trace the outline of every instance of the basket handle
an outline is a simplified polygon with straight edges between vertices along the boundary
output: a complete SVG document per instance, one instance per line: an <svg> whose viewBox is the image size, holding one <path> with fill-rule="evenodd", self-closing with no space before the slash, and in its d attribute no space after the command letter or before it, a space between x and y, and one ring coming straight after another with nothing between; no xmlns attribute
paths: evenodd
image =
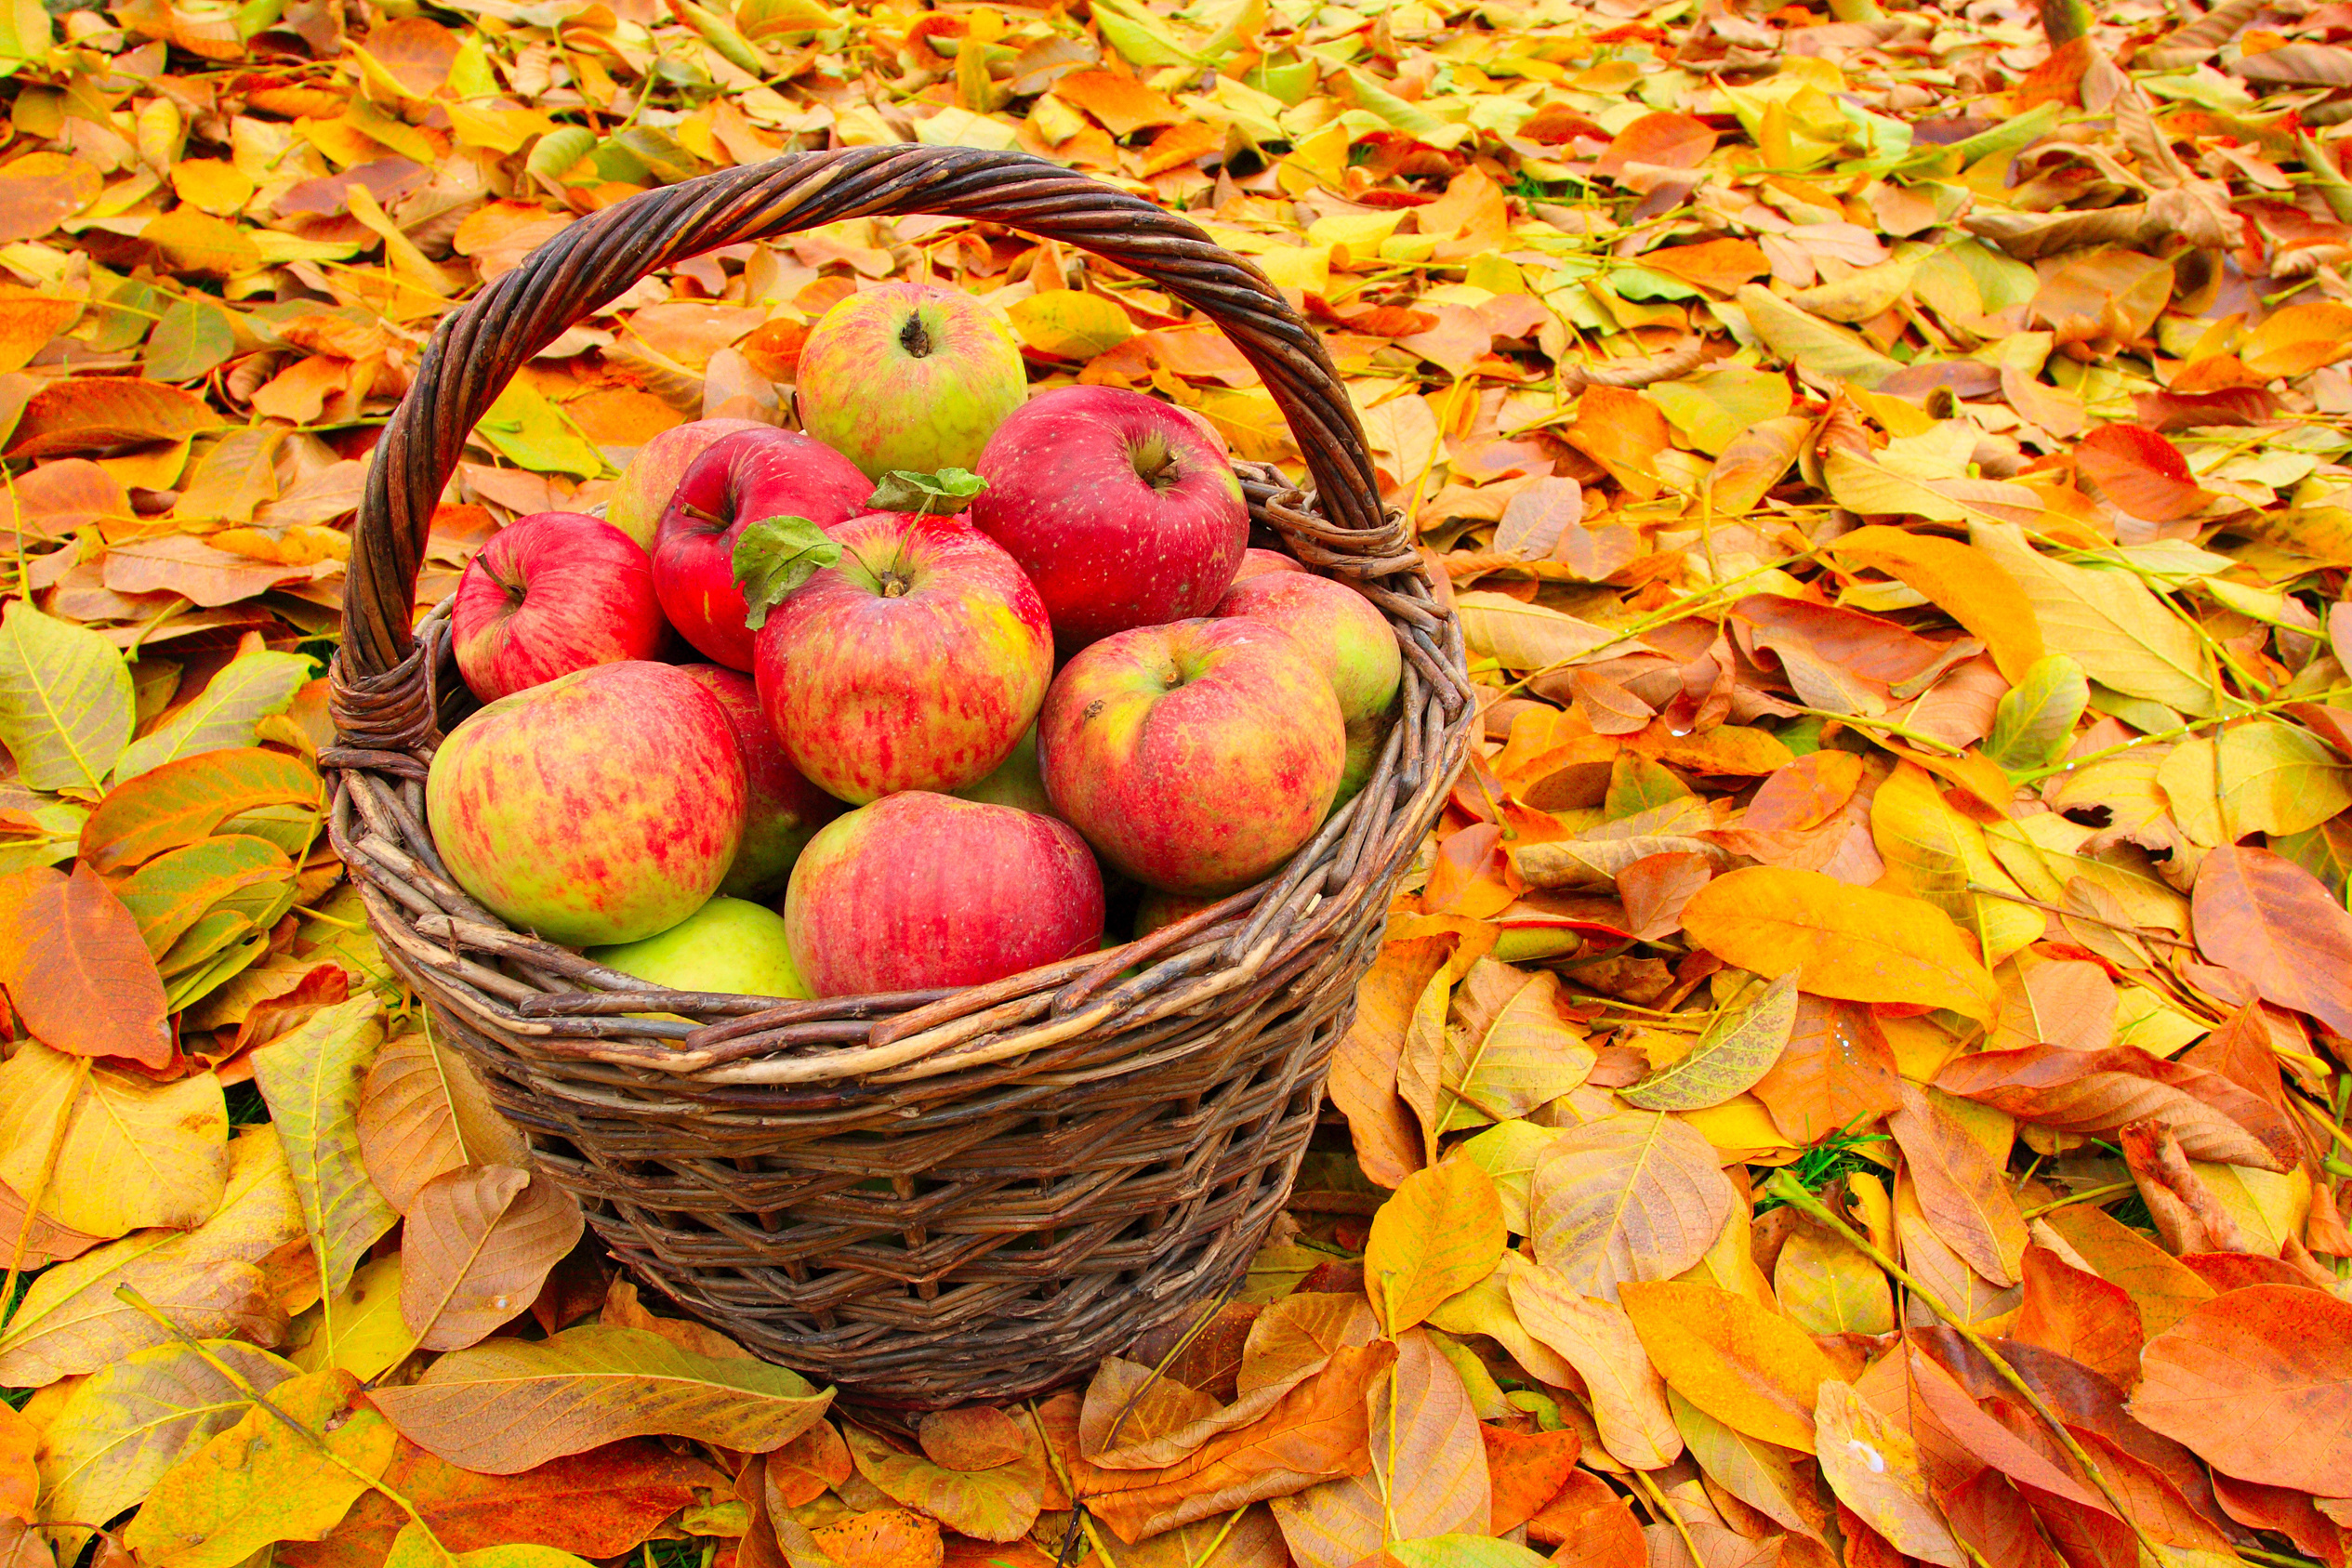
<svg viewBox="0 0 2352 1568"><path fill-rule="evenodd" d="M1031 155L964 148L904 144L798 153L643 192L565 228L440 326L374 455L358 513L344 601L344 634L337 682L345 731L377 729L354 712L387 705L412 712L424 683L398 679L416 648L411 624L415 587L433 512L472 428L521 367L575 323L657 269L716 248L862 217L931 213L994 222L1092 252L1142 275L1212 320L1255 367L1293 430L1328 522L1363 537L1368 554L1391 532L1359 422L1320 339L1253 265L1222 249L1185 217Z"/></svg>

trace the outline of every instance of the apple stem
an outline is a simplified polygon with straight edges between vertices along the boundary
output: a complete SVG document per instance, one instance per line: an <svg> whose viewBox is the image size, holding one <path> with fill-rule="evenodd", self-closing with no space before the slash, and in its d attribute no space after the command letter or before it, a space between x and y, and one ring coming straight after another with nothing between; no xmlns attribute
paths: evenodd
<svg viewBox="0 0 2352 1568"><path fill-rule="evenodd" d="M1157 493L1164 493L1172 488L1180 477L1178 459L1174 451L1160 434L1154 432L1143 437L1133 450L1132 459L1136 473Z"/></svg>
<svg viewBox="0 0 2352 1568"><path fill-rule="evenodd" d="M918 314L910 314L899 334L900 344L908 354L917 358L928 357L932 351L932 343Z"/></svg>

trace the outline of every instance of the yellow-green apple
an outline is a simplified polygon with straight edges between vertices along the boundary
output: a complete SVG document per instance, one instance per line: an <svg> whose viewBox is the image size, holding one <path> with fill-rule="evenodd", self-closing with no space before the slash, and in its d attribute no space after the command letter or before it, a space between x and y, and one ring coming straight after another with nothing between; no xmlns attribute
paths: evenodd
<svg viewBox="0 0 2352 1568"><path fill-rule="evenodd" d="M657 934L632 942L588 949L586 955L606 967L674 991L728 994L804 1000L813 995L792 962L782 916L759 903L721 895L712 899L685 919Z"/></svg>
<svg viewBox="0 0 2352 1568"><path fill-rule="evenodd" d="M1256 547L1246 548L1233 579L1235 585L1255 576L1270 573L1303 573L1307 569L1298 560L1282 552Z"/></svg>
<svg viewBox="0 0 2352 1568"><path fill-rule="evenodd" d="M1346 733L1335 695L1313 659L1288 634L1261 621L1240 618L1190 620L1119 632L1077 653L1054 679L1039 720L1039 752L1047 789L1060 817L1077 828L1110 863L1148 886L1183 894L1228 891L1264 876L1307 841L1327 814L1343 767Z"/></svg>
<svg viewBox="0 0 2352 1568"><path fill-rule="evenodd" d="M839 798L861 804L901 790L955 790L984 777L1004 761L1036 717L1052 673L1051 631L1036 590L1011 558L960 517L871 512L831 530L839 559L784 598L757 633L755 673L762 706L787 756L803 775Z"/></svg>
<svg viewBox="0 0 2352 1568"><path fill-rule="evenodd" d="M1218 617L1249 617L1283 628L1314 659L1331 685L1344 720L1352 724L1376 717L1391 705L1401 679L1402 660L1396 637L1385 616L1363 595L1335 580L1302 573L1268 572L1233 585L1215 607Z"/></svg>
<svg viewBox="0 0 2352 1568"><path fill-rule="evenodd" d="M797 389L801 422L812 436L847 455L872 479L901 469L928 473L948 468L971 468L992 433L1026 396L1026 376L1017 343L1003 314L959 289L891 282L858 293L835 303L810 331L798 362Z"/></svg>
<svg viewBox="0 0 2352 1568"><path fill-rule="evenodd" d="M1147 888L1137 907L1133 928L1134 939L1140 940L1163 928L1180 921L1222 900L1223 894L1181 894Z"/></svg>
<svg viewBox="0 0 2352 1568"><path fill-rule="evenodd" d="M605 519L652 552L658 525L692 461L711 443L734 431L765 428L756 421L735 418L716 418L691 422L658 432L638 447L606 500Z"/></svg>
<svg viewBox="0 0 2352 1568"><path fill-rule="evenodd" d="M439 854L460 887L507 923L568 945L631 942L677 924L712 897L732 864L742 837L746 794L745 766L722 709L707 689L672 665L634 661L592 666L494 702L459 724L441 744L429 767L425 796Z"/></svg>
<svg viewBox="0 0 2352 1568"><path fill-rule="evenodd" d="M973 522L1006 548L1038 586L1064 657L1103 637L1133 627L1208 615L1229 586L1246 547L1249 521L1238 482L1223 455L1183 412L1144 395L1105 386L1072 386L1043 393L1004 421L981 455L977 470L987 487L972 503Z"/></svg>
<svg viewBox="0 0 2352 1568"><path fill-rule="evenodd" d="M817 834L796 866L783 909L794 963L817 995L858 995L981 984L1093 949L1102 938L1104 893L1094 856L1065 823L1010 807L966 801L927 791L907 791L885 797L837 819Z"/></svg>
<svg viewBox="0 0 2352 1568"><path fill-rule="evenodd" d="M746 527L779 515L800 517L826 530L862 511L873 487L846 457L804 435L768 427L755 427L715 441L691 463L661 520L653 556L653 582L668 620L703 656L747 672L753 664L753 635L747 626L747 604L734 575L733 550Z"/></svg>
<svg viewBox="0 0 2352 1568"><path fill-rule="evenodd" d="M1032 724L1002 763L986 776L952 793L964 799L1010 806L1047 815L1054 814L1045 789L1037 759L1036 726Z"/></svg>
<svg viewBox="0 0 2352 1568"><path fill-rule="evenodd" d="M703 685L719 702L743 757L748 787L742 844L720 890L737 900L770 896L784 889L794 862L818 828L845 810L843 803L807 780L791 763L769 726L750 677L717 665L682 665L682 673Z"/></svg>
<svg viewBox="0 0 2352 1568"><path fill-rule="evenodd" d="M667 634L644 551L620 531L588 514L544 512L525 516L492 536L465 568L451 607L455 659L470 690L487 702L591 665L655 657Z"/></svg>

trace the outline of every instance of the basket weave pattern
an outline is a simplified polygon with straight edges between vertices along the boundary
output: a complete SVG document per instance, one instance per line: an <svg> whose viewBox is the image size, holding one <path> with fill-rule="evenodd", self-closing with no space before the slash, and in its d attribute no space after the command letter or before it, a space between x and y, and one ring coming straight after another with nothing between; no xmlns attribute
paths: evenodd
<svg viewBox="0 0 2352 1568"><path fill-rule="evenodd" d="M1328 1062L1380 939L1389 892L1439 810L1474 719L1458 625L1439 606L1403 526L1383 509L1354 414L1318 340L1260 274L1178 217L1037 159L971 150L899 146L799 154L650 191L571 226L443 324L377 449L355 533L336 692L334 834L389 959L485 1075L500 1109L528 1133L540 1168L579 1197L602 1241L637 1274L747 1347L879 1406L920 1408L1017 1398L1072 1376L1233 1279L1284 1204L1316 1117ZM451 661L445 605L411 631L413 593L431 514L473 424L528 358L647 273L710 249L851 218L920 212L988 220L1104 256L1203 312L1252 361L1289 423L1314 481L1311 499L1268 467L1237 465L1253 517L1309 564L1356 582L1388 615L1406 658L1400 713L1369 783L1276 876L1140 942L973 988L799 1002L659 990L501 923L447 876L424 822L423 780L436 741L474 705Z"/></svg>

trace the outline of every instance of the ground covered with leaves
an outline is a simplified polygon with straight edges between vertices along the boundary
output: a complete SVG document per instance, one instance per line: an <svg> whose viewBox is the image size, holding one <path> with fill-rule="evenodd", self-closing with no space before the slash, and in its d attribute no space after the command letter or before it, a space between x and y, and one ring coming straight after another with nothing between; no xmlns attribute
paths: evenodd
<svg viewBox="0 0 2352 1568"><path fill-rule="evenodd" d="M69 10L0 10L1 496L0 781L0 1565L284 1568L1024 1564L1646 1568L2081 1568L2345 1561L2352 1510L2352 1238L2344 1222L2352 1028L2352 640L2348 296L2352 7L2328 0L1946 5L1220 0L833 9L816 0L259 0ZM1186 212L1323 325L1382 476L1468 634L1484 737L1394 910L1291 1209L1235 1291L1050 1398L891 1428L636 1294L387 968L321 829L325 700L351 512L373 441L438 318L565 225L646 187L789 150L908 140L1029 151ZM1297 459L1253 372L1216 333L1119 268L988 226L908 217L729 248L644 281L543 353L486 418L435 521L420 608L515 514L595 504L633 446L689 417L787 418L798 346L827 305L881 278L952 280L1009 311L1040 386L1080 380L1151 390L1202 413L1243 457Z"/></svg>

